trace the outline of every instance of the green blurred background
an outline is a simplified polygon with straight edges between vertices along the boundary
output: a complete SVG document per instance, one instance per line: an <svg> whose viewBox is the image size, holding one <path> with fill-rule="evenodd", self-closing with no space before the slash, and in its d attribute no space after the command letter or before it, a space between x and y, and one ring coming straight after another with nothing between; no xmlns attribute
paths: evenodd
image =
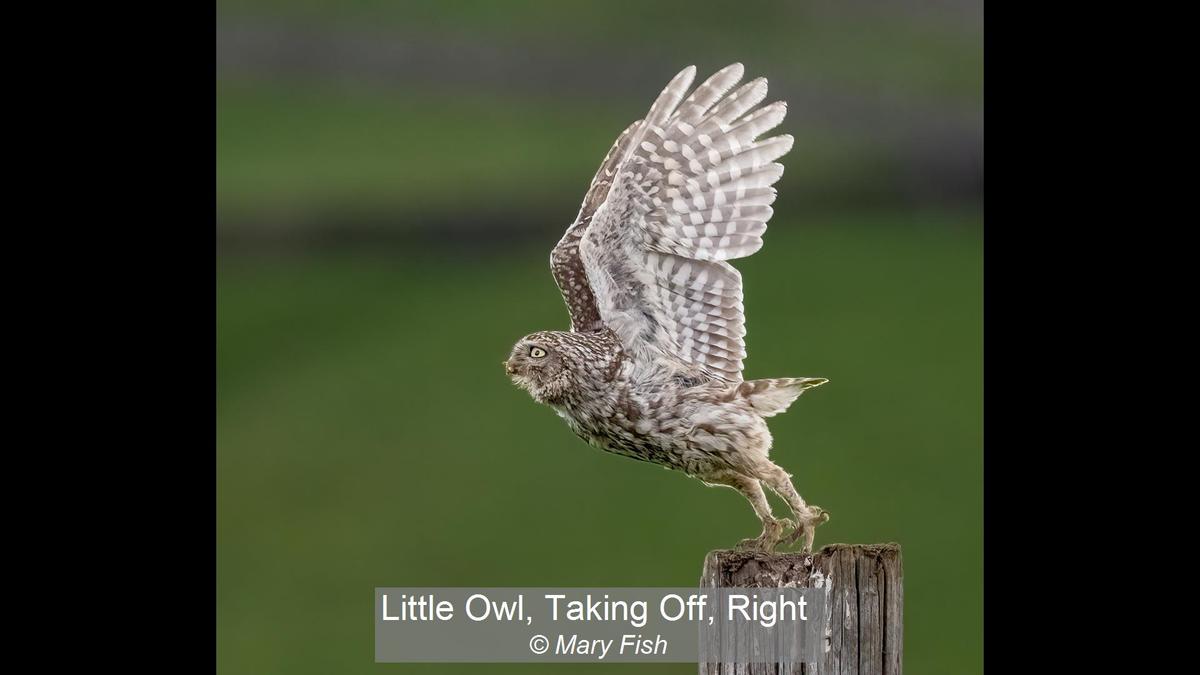
<svg viewBox="0 0 1200 675"><path fill-rule="evenodd" d="M740 494L589 448L506 379L500 363L520 335L569 325L546 262L608 146L683 65L697 64L700 78L735 60L771 81L770 98L790 102L782 131L796 136L763 251L742 261L749 332L746 377L823 376L832 380L772 421L775 459L794 475L800 494L832 512L816 543L900 541L905 563L905 670L914 673L982 673L982 3L850 0L838 3L736 2L437 2L217 0L218 667L222 673L516 672L695 672L689 665L374 665L371 590L377 586L671 586L697 583L704 553L758 533L757 520Z"/></svg>

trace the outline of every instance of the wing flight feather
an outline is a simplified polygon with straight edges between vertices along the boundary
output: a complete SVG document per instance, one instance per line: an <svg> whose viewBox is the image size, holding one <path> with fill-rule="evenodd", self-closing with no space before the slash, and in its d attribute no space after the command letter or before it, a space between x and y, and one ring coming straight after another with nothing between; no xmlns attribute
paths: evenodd
<svg viewBox="0 0 1200 675"><path fill-rule="evenodd" d="M630 127L614 144L588 194L579 218L555 249L552 266L561 252L564 273L554 272L571 310L574 330L612 328L631 352L652 358L664 357L697 367L709 376L732 382L740 381L745 355L745 325L741 275L726 261L750 255L760 249L777 191L771 186L782 176L783 166L775 161L792 148L792 137L784 135L758 140L761 135L779 125L786 114L786 104L778 102L754 109L767 95L767 81L760 77L728 93L744 74L740 63L719 70L685 98L696 68L686 67L662 91L643 121ZM590 303L577 309L567 289L579 285L587 292Z"/></svg>

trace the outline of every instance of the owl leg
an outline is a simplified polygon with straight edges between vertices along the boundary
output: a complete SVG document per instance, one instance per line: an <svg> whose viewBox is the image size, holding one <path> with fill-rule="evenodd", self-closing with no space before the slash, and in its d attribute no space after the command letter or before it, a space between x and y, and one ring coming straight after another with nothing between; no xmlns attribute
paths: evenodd
<svg viewBox="0 0 1200 675"><path fill-rule="evenodd" d="M762 533L756 538L742 540L736 547L744 549L761 550L769 553L773 551L781 539L786 528L794 525L789 519L774 519L771 508L759 480L730 471L705 478L705 482L733 487L747 498L763 525Z"/></svg>
<svg viewBox="0 0 1200 675"><path fill-rule="evenodd" d="M816 527L829 520L829 514L819 506L806 504L795 489L790 476L780 467L768 461L766 466L760 467L759 476L771 489L788 503L797 521L797 526L785 543L794 544L803 534L804 540L802 552L811 552Z"/></svg>

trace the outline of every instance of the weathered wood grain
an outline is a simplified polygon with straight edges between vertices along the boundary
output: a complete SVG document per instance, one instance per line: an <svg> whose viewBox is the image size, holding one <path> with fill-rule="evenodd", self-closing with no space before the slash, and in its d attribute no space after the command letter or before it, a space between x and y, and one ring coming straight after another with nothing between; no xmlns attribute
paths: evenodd
<svg viewBox="0 0 1200 675"><path fill-rule="evenodd" d="M700 584L701 588L761 587L814 587L831 579L824 610L827 621L826 643L823 658L819 663L791 664L699 664L700 675L758 675L762 674L843 675L901 675L903 646L903 574L900 545L892 543L865 545L831 544L814 553L785 553L767 554L735 550L714 550L706 556Z"/></svg>

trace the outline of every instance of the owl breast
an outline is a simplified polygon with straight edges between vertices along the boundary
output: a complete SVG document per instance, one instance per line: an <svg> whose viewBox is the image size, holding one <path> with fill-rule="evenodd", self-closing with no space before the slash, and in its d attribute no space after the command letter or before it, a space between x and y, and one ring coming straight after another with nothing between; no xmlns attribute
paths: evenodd
<svg viewBox="0 0 1200 675"><path fill-rule="evenodd" d="M760 452L765 455L770 446L770 436L764 420L743 404L726 400L723 394L729 385L722 383L706 383L698 386L681 388L671 379L637 382L617 381L601 396L579 401L557 409L574 433L589 444L608 452L638 460L657 464L695 476L701 476L736 465L739 452Z"/></svg>

